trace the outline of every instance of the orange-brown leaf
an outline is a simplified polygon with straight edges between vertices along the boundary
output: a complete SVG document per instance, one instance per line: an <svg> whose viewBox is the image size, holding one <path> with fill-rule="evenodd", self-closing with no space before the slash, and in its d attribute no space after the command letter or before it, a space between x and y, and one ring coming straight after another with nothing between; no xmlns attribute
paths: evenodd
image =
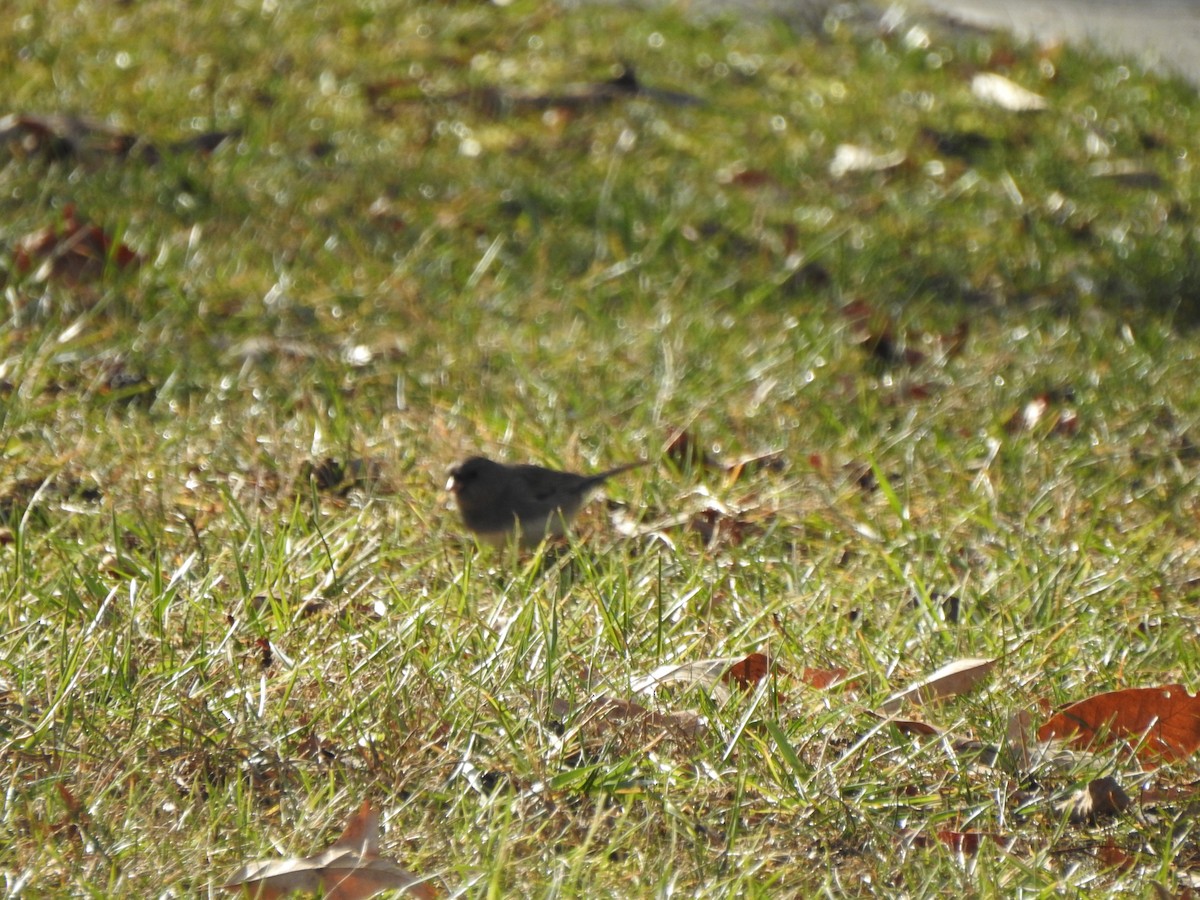
<svg viewBox="0 0 1200 900"><path fill-rule="evenodd" d="M98 279L110 263L116 269L124 269L140 264L141 258L124 243L115 242L113 238L99 227L86 223L79 218L74 205L68 205L64 208L61 226L52 225L26 236L18 242L14 256L14 266L19 273L26 273L39 266L35 276L39 281L54 277L70 284L77 284Z"/></svg>
<svg viewBox="0 0 1200 900"><path fill-rule="evenodd" d="M378 814L366 800L349 822L339 839L326 850L308 857L260 861L246 864L233 874L223 888L259 900L276 900L297 891L318 894L326 900L364 900L384 891L406 889L421 900L432 900L438 895L433 887L391 861L378 855L379 833Z"/></svg>
<svg viewBox="0 0 1200 900"><path fill-rule="evenodd" d="M364 800L358 811L352 816L342 834L332 846L336 848L352 849L364 857L378 857L379 827L379 814L373 808L369 800Z"/></svg>
<svg viewBox="0 0 1200 900"><path fill-rule="evenodd" d="M1077 747L1086 748L1100 741L1126 740L1138 743L1137 757L1141 762L1151 764L1184 759L1200 749L1200 697L1189 695L1183 685L1174 684L1158 687L1125 689L1099 694L1068 706L1050 719L1037 732L1039 740L1068 739Z"/></svg>
<svg viewBox="0 0 1200 900"><path fill-rule="evenodd" d="M848 669L841 667L835 667L828 669L806 667L801 674L801 680L810 686L819 689L826 689L843 681L848 674Z"/></svg>
<svg viewBox="0 0 1200 900"><path fill-rule="evenodd" d="M755 652L735 663L723 674L722 679L729 684L735 684L743 690L749 689L769 673L771 666L768 657L764 654Z"/></svg>

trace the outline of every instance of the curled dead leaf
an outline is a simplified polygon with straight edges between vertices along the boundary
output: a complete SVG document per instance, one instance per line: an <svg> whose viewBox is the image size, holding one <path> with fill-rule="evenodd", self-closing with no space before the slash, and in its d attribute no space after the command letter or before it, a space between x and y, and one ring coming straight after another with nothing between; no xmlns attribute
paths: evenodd
<svg viewBox="0 0 1200 900"><path fill-rule="evenodd" d="M1117 815L1128 809L1132 804L1132 800L1114 777L1103 777L1093 780L1055 805L1055 809L1061 814L1065 814L1070 822L1077 825L1093 823L1099 819Z"/></svg>
<svg viewBox="0 0 1200 900"><path fill-rule="evenodd" d="M925 704L949 697L963 694L973 689L988 675L997 662L995 658L965 658L944 665L887 700L880 708L880 712L887 714L896 712L906 700L917 704Z"/></svg>
<svg viewBox="0 0 1200 900"><path fill-rule="evenodd" d="M434 900L438 895L433 886L389 860L378 855L379 833L379 815L365 800L337 841L323 852L307 857L251 862L238 869L221 888L261 900L275 900L296 891L316 893L327 900L363 900L387 890L405 890L422 900Z"/></svg>

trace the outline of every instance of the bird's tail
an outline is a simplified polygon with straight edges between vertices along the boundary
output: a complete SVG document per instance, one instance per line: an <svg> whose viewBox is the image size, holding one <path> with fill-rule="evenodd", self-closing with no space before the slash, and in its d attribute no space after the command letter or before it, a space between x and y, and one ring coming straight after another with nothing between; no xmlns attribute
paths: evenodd
<svg viewBox="0 0 1200 900"><path fill-rule="evenodd" d="M610 469L592 476L589 481L596 485L601 484L609 478L616 475L632 469L648 465L649 460L641 460L624 464Z"/></svg>

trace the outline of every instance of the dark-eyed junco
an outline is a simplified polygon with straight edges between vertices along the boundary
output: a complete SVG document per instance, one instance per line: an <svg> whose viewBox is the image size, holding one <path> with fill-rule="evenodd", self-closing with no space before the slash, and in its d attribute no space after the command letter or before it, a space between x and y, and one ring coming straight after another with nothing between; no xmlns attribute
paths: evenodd
<svg viewBox="0 0 1200 900"><path fill-rule="evenodd" d="M465 526L481 541L496 546L504 546L517 529L522 547L533 547L545 538L562 535L591 492L611 476L645 464L641 462L630 463L593 475L583 475L526 464L512 465L500 463L483 457L472 457L451 469L447 487L454 495Z"/></svg>

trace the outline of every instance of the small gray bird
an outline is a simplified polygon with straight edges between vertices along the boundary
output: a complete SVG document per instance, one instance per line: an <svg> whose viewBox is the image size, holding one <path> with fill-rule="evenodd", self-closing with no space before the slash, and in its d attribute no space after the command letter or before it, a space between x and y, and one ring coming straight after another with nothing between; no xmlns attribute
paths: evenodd
<svg viewBox="0 0 1200 900"><path fill-rule="evenodd" d="M447 489L454 494L463 523L479 540L494 546L505 546L516 529L522 547L533 547L546 538L563 535L591 492L599 487L611 476L645 464L641 462L630 463L593 475L583 475L526 464L512 465L500 463L483 457L472 457L451 469Z"/></svg>

